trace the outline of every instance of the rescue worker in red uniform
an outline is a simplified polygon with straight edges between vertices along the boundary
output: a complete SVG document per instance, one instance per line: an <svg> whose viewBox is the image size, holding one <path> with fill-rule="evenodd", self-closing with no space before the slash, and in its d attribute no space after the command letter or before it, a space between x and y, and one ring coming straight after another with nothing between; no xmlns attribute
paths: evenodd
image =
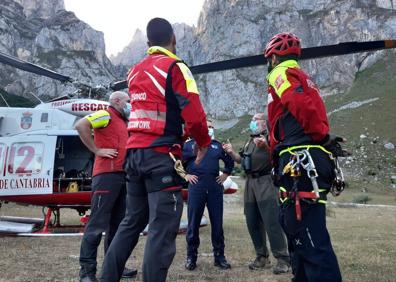
<svg viewBox="0 0 396 282"><path fill-rule="evenodd" d="M287 236L291 258L293 274L292 281L341 281L341 276L336 256L333 250L326 224L326 212L325 208L326 194L330 191L335 174L333 158L339 154L339 142L343 139L329 135L329 125L324 104L320 96L318 89L307 74L299 67L298 60L301 52L300 39L292 33L281 33L274 36L267 44L264 55L268 60L268 72L267 81L269 86L268 105L268 116L270 124L270 139L277 183L280 188L280 222Z"/></svg>
<svg viewBox="0 0 396 282"><path fill-rule="evenodd" d="M175 172L173 160L169 156L170 151L180 158L184 124L184 131L196 140L197 164L202 160L211 141L206 123L206 117L200 101L196 83L188 67L175 55L176 47L176 41L173 29L169 22L161 18L154 18L147 24L148 50L148 56L130 69L127 79L132 108L131 114L129 118L128 130L131 134L127 143L128 152L125 166L128 177L127 192L127 209L126 214L106 254L101 281L118 281L127 259L136 245L140 234L149 223L143 263L143 281L150 282L158 282L166 280L168 270L176 252L175 240L179 227L183 204L181 193L181 177Z"/></svg>
<svg viewBox="0 0 396 282"><path fill-rule="evenodd" d="M111 105L105 110L100 110L81 119L75 125L82 141L90 151L95 154L95 158L93 170L91 208L91 214L82 239L80 253L80 281L87 282L96 281L97 249L100 243L103 232L106 232L105 242L104 247L106 252L125 213L126 189L126 176L123 169L123 165L126 153L126 143L128 138L128 134L126 126L130 111L129 95L124 92L118 91L111 94L109 101ZM137 274L137 270L124 268L123 277L132 277ZM94 132L94 137L92 137L92 128Z"/></svg>

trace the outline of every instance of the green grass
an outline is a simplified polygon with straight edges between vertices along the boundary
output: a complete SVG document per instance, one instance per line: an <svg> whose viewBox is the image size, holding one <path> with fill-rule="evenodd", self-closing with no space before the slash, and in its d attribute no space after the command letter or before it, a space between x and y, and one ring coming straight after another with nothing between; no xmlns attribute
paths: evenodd
<svg viewBox="0 0 396 282"><path fill-rule="evenodd" d="M245 115L243 116L238 118L238 120L237 124L232 127L232 128L224 130L217 130L216 133L216 139L220 141L221 142L227 142L228 139L233 145L235 150L239 150L245 143L248 140L249 136L249 123L252 117L251 115Z"/></svg>
<svg viewBox="0 0 396 282"><path fill-rule="evenodd" d="M396 235L396 225L395 208L349 208L331 207L331 216L327 217L327 223L333 246L340 266L344 281L356 281L360 282L379 281L393 281L396 274L394 263L396 259L396 250L394 246L394 239ZM213 266L213 260L209 226L200 229L201 244L199 249L198 266L196 270L191 272L184 269L184 264L186 256L186 243L184 235L179 235L176 240L177 252L169 272L168 280L181 282L198 281L290 281L291 274L275 276L269 268L262 271L250 271L246 265L254 258L254 250L247 230L241 202L235 202L224 206L224 221L225 253L233 268L227 271L221 271ZM75 237L31 238L9 237L0 239L0 267L3 271L1 281L75 281L78 276L78 260L81 238ZM24 207L11 204L4 205L0 211L0 215L40 216L40 208ZM137 246L127 264L139 268L139 276L133 281L142 281L141 272L141 267L146 237L141 237ZM68 217L78 220L77 213L65 210L63 219L67 221ZM98 262L99 272L103 259L103 249L101 245L98 251ZM46 265L44 270L38 266ZM276 261L271 257L272 264ZM61 272L58 265L62 265ZM238 196L243 197L240 191Z"/></svg>

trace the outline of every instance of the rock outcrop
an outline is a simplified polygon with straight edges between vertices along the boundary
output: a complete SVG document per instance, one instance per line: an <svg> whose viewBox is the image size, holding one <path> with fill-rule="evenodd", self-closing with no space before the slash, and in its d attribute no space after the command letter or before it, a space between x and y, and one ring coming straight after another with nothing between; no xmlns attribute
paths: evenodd
<svg viewBox="0 0 396 282"><path fill-rule="evenodd" d="M0 51L27 61L38 64L76 79L84 83L94 86L98 84L107 84L116 79L114 68L110 61L105 54L105 46L103 33L95 30L85 23L81 21L71 12L65 11L63 0L48 0L44 1L30 0L2 0L0 4ZM0 87L11 93L31 98L30 91L45 100L74 92L76 88L70 85L63 85L57 81L44 77L18 70L8 66L1 65L0 72Z"/></svg>

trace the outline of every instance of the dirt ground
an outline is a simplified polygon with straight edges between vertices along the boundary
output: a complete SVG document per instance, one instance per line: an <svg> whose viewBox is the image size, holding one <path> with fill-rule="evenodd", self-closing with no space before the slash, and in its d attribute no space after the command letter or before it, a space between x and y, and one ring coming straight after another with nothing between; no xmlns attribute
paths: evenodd
<svg viewBox="0 0 396 282"><path fill-rule="evenodd" d="M344 281L395 281L396 271L394 264L396 260L396 208L341 208L329 207L328 226L341 269ZM254 251L246 227L241 202L241 193L225 197L224 229L226 241L226 255L232 266L232 270L222 271L214 267L210 243L210 226L201 228L201 244L197 270L191 272L184 270L185 252L185 235L179 235L177 239L177 253L169 272L168 281L290 281L291 274L273 276L271 269L259 271L250 271L247 266L250 260L254 258ZM0 281L78 281L78 260L81 237L0 237ZM41 209L36 207L25 207L12 204L7 204L1 208L0 215L5 215L41 217ZM122 281L142 281L140 269L145 240L142 236L127 265L139 268L139 274L137 278ZM63 212L62 217L64 221L69 223L78 222L78 214L72 210ZM99 269L103 259L102 245L98 260Z"/></svg>

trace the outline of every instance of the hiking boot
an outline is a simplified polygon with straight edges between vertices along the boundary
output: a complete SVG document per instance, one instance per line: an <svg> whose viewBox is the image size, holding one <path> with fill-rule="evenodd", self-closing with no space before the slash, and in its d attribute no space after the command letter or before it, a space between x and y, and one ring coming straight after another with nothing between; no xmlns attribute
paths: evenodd
<svg viewBox="0 0 396 282"><path fill-rule="evenodd" d="M188 257L185 264L185 268L190 271L194 270L196 267L196 260L192 259L194 258Z"/></svg>
<svg viewBox="0 0 396 282"><path fill-rule="evenodd" d="M132 278L136 276L138 271L136 270L138 269L130 269L125 267L121 277L124 278Z"/></svg>
<svg viewBox="0 0 396 282"><path fill-rule="evenodd" d="M274 266L273 271L274 274L280 274L289 272L290 268L290 264L282 260L278 260L276 266Z"/></svg>
<svg viewBox="0 0 396 282"><path fill-rule="evenodd" d="M231 269L231 265L229 264L225 258L217 258L219 259L215 259L214 266L218 267L224 270L229 269Z"/></svg>
<svg viewBox="0 0 396 282"><path fill-rule="evenodd" d="M248 265L249 269L253 270L257 270L267 268L270 266L270 261L268 257L265 257L260 255L258 256L257 256L255 260Z"/></svg>
<svg viewBox="0 0 396 282"><path fill-rule="evenodd" d="M98 282L98 280L96 277L96 267L83 267L83 265L80 269L79 278L80 276L80 282Z"/></svg>

